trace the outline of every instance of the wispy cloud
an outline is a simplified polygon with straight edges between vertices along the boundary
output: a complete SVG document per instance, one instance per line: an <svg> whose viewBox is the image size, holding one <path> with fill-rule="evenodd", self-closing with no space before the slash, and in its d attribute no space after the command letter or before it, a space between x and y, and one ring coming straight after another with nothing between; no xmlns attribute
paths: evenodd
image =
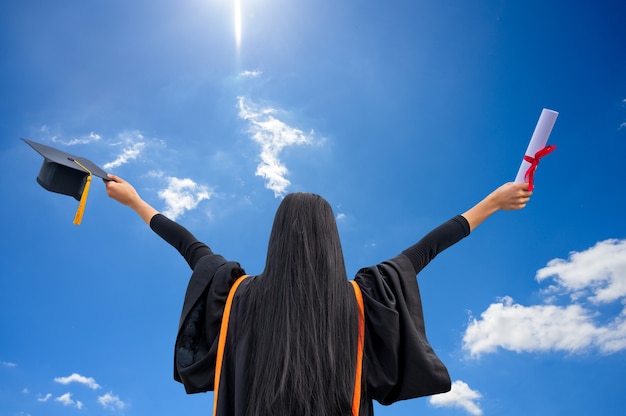
<svg viewBox="0 0 626 416"><path fill-rule="evenodd" d="M16 367L16 364L12 362L0 361L0 365L4 367L8 367L11 368Z"/></svg>
<svg viewBox="0 0 626 416"><path fill-rule="evenodd" d="M55 382L66 385L72 383L77 383L85 385L94 390L102 387L96 383L95 379L90 377L86 377L76 373L74 373L69 376L65 377L58 377L54 378Z"/></svg>
<svg viewBox="0 0 626 416"><path fill-rule="evenodd" d="M512 298L506 296L488 307L479 318L471 320L463 336L463 347L475 358L482 354L495 352L498 348L519 352L564 351L570 353L586 351L595 348L606 354L626 350L626 308L622 308L626 301L626 240L609 239L581 252L571 252L568 259L554 259L537 272L536 279L541 282L551 277L554 283L541 293L545 298L542 304L526 306L515 303ZM601 317L600 305L614 304L622 307L621 313L607 321L600 322ZM565 305L554 304L563 296L568 300Z"/></svg>
<svg viewBox="0 0 626 416"><path fill-rule="evenodd" d="M42 397L37 397L37 401L40 402L47 402L52 396L53 395L49 393Z"/></svg>
<svg viewBox="0 0 626 416"><path fill-rule="evenodd" d="M64 145L71 146L91 143L96 142L101 140L101 136L95 132L91 132L88 134L69 139L65 139L57 134L52 134L48 126L44 125L40 127L39 131L47 135L51 135L50 139L52 142L59 143Z"/></svg>
<svg viewBox="0 0 626 416"><path fill-rule="evenodd" d="M201 201L210 199L213 195L213 191L204 185L200 185L188 178L181 179L174 177L167 177L167 188L158 192L158 196L166 202L166 208L163 214L174 220L185 212L196 208Z"/></svg>
<svg viewBox="0 0 626 416"><path fill-rule="evenodd" d="M53 137L53 141L58 142L65 145L71 146L83 144L87 144L101 140L101 136L93 132L92 132L87 135L78 137L68 140L63 140L57 137Z"/></svg>
<svg viewBox="0 0 626 416"><path fill-rule="evenodd" d="M313 132L307 134L300 130L287 124L275 117L277 110L270 107L264 107L250 102L244 97L238 97L239 117L248 122L250 138L261 146L260 161L255 174L266 179L265 187L274 192L275 197L279 197L285 194L290 182L286 177L289 172L287 168L279 159L280 154L284 147L312 143Z"/></svg>
<svg viewBox="0 0 626 416"><path fill-rule="evenodd" d="M121 153L114 160L103 165L104 170L116 168L138 158L146 145L144 137L140 132L134 131L120 134L123 146Z"/></svg>
<svg viewBox="0 0 626 416"><path fill-rule="evenodd" d="M80 401L76 400L76 401L71 398L72 394L68 392L54 399L55 401L59 402L65 406L72 406L78 409L82 409L83 405L84 404Z"/></svg>
<svg viewBox="0 0 626 416"><path fill-rule="evenodd" d="M38 394L36 401L42 403L52 401L60 403L64 406L80 409L84 408L84 403L82 401L74 399L72 392L68 392L52 399L54 395L49 393L44 396ZM120 410L129 407L127 403L123 401L116 395L110 391L97 397L97 401L104 409L113 410ZM56 382L65 385L72 383L78 383L86 386L93 390L101 389L101 387L93 378L82 376L74 372L72 375L65 377L58 377L53 380Z"/></svg>
<svg viewBox="0 0 626 416"><path fill-rule="evenodd" d="M482 415L482 410L476 401L482 397L480 392L473 390L464 381L457 380L452 383L451 391L446 393L430 396L429 403L436 407L446 407L461 408L468 412L469 414L477 416Z"/></svg>
<svg viewBox="0 0 626 416"><path fill-rule="evenodd" d="M102 140L102 138L99 134L92 132L86 135L80 136L70 139L65 139L61 134L52 134L47 126L42 126L39 131L50 136L47 140L67 146L82 145L102 141L108 145L121 147L121 151L114 160L104 164L103 168L107 170L115 168L130 162L138 158L146 148L146 140L142 133L136 130L123 132L119 134L113 139Z"/></svg>
<svg viewBox="0 0 626 416"><path fill-rule="evenodd" d="M98 401L102 406L103 408L113 410L119 409L123 409L128 405L120 399L117 395L113 395L112 392L110 392L98 397Z"/></svg>
<svg viewBox="0 0 626 416"><path fill-rule="evenodd" d="M262 71L256 70L243 70L239 75L239 77L244 78L254 78L259 77L262 75Z"/></svg>

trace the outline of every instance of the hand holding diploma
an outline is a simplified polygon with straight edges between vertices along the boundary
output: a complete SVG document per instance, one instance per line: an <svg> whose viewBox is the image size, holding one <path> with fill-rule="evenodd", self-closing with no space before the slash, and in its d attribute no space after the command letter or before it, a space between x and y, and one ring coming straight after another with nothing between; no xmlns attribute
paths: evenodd
<svg viewBox="0 0 626 416"><path fill-rule="evenodd" d="M541 114L537 124L514 182L517 183L529 183L528 191L532 191L534 187L534 174L541 158L552 152L557 146L546 145L549 136L557 118L558 112L544 108Z"/></svg>
<svg viewBox="0 0 626 416"><path fill-rule="evenodd" d="M494 213L503 210L519 210L525 207L529 201L532 193L529 189L529 185L525 183L517 183L509 182L501 186L492 192L486 197L464 213L462 215L468 222L471 231L472 231Z"/></svg>

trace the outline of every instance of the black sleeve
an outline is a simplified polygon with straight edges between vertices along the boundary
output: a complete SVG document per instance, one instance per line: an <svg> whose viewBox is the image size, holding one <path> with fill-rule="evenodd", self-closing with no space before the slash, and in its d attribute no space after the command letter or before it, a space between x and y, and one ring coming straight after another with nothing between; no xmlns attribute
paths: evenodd
<svg viewBox="0 0 626 416"><path fill-rule="evenodd" d="M463 216L457 215L451 219L431 231L418 242L402 252L411 262L415 270L415 274L419 273L424 267L440 253L465 237L469 235L470 231L469 224Z"/></svg>
<svg viewBox="0 0 626 416"><path fill-rule="evenodd" d="M212 250L205 244L197 240L195 236L185 228L161 214L157 214L151 219L150 224L151 229L162 238L176 249L185 259L191 268L194 269L199 259L208 255L213 254Z"/></svg>
<svg viewBox="0 0 626 416"><path fill-rule="evenodd" d="M438 357L427 339L421 299L418 284L412 264L405 255L401 255L375 266L361 269L355 279L362 291L365 309L366 328L365 335L364 373L367 384L366 390L368 397L386 405L402 400L450 391L451 383L449 374L444 364Z"/></svg>
<svg viewBox="0 0 626 416"><path fill-rule="evenodd" d="M452 387L448 371L429 343L427 337L421 299L416 274L441 252L469 234L469 224L463 216L456 216L433 230L418 242L394 258L372 267L361 269L355 278L362 290L365 308L366 326L365 353L364 362L366 370L367 395L385 405L401 400L446 392Z"/></svg>

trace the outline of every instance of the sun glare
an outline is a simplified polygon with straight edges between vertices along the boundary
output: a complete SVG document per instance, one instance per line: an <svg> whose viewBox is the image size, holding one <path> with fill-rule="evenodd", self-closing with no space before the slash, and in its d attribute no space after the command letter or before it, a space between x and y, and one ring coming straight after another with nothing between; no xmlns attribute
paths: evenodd
<svg viewBox="0 0 626 416"><path fill-rule="evenodd" d="M234 0L234 17L235 37L237 52L239 52L241 47L242 29L241 3L241 0Z"/></svg>

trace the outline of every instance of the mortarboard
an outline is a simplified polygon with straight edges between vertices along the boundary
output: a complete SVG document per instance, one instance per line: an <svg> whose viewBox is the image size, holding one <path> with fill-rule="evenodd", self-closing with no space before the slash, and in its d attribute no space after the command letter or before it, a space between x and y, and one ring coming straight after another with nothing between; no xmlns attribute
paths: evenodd
<svg viewBox="0 0 626 416"><path fill-rule="evenodd" d="M80 203L74 219L74 224L79 225L81 222L91 182L91 176L94 175L108 181L107 173L95 164L87 159L75 156L63 151L38 143L25 139L21 139L45 158L37 177L37 182L44 188L49 191L74 197Z"/></svg>

